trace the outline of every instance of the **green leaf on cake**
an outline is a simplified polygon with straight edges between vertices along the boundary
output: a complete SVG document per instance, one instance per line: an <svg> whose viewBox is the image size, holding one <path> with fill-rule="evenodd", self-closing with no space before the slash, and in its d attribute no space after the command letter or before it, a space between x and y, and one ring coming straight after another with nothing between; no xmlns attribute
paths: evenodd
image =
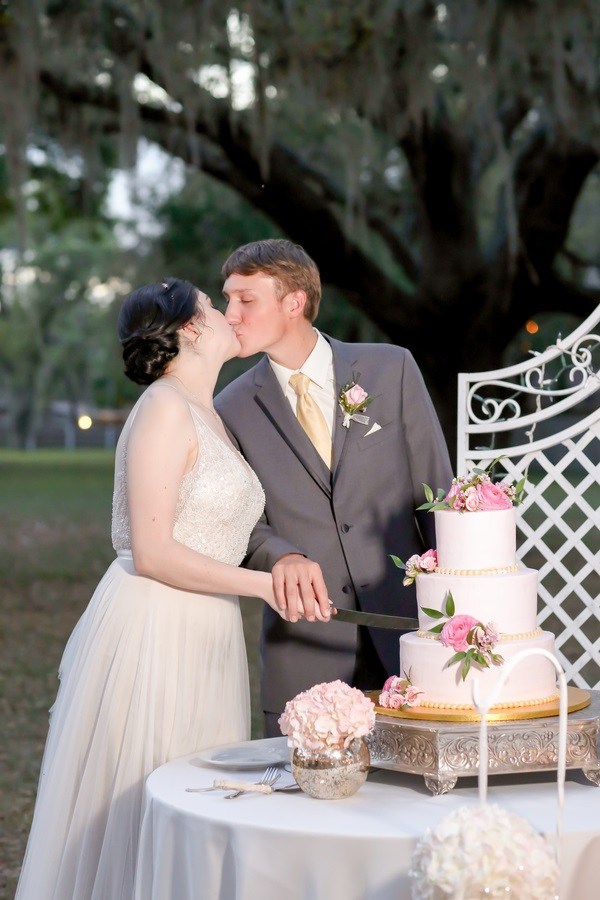
<svg viewBox="0 0 600 900"><path fill-rule="evenodd" d="M483 667L489 667L488 661L484 655L480 653L475 650L472 650L472 657L474 662Z"/></svg>
<svg viewBox="0 0 600 900"><path fill-rule="evenodd" d="M463 660L462 667L462 671L461 673L463 681L465 681L471 666L471 657L468 652Z"/></svg>
<svg viewBox="0 0 600 900"><path fill-rule="evenodd" d="M440 488L439 488L437 492L437 499L438 501L442 501L444 500L446 495L446 491L444 489Z"/></svg>
<svg viewBox="0 0 600 900"><path fill-rule="evenodd" d="M445 615L450 618L454 616L455 612L455 603L451 592L449 590L446 597L445 606Z"/></svg>
<svg viewBox="0 0 600 900"><path fill-rule="evenodd" d="M391 559L398 568L405 569L405 565L403 561L398 557L394 555L390 554Z"/></svg>
<svg viewBox="0 0 600 900"><path fill-rule="evenodd" d="M452 656L447 662L444 667L444 669L454 664L463 660L467 657L467 653L463 651L459 651Z"/></svg>
<svg viewBox="0 0 600 900"><path fill-rule="evenodd" d="M426 499L428 503L432 503L434 500L434 495L433 491L430 486L424 483L423 482L423 486Z"/></svg>
<svg viewBox="0 0 600 900"><path fill-rule="evenodd" d="M444 624L445 623L441 623L437 625L436 625L429 629L430 634L431 633L438 634L443 630Z"/></svg>
<svg viewBox="0 0 600 900"><path fill-rule="evenodd" d="M444 613L442 611L435 609L423 607L420 607L423 612L428 616L435 619L442 618L444 617Z"/></svg>
<svg viewBox="0 0 600 900"><path fill-rule="evenodd" d="M528 476L524 476L515 486L515 502L518 503L522 502L522 497Z"/></svg>

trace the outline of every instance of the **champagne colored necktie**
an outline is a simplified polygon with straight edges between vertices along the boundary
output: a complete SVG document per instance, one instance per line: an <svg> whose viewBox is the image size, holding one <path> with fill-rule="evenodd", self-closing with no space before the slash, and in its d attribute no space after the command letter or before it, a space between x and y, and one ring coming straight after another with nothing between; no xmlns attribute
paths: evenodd
<svg viewBox="0 0 600 900"><path fill-rule="evenodd" d="M310 381L309 377L302 373L296 373L290 377L289 382L297 396L296 414L299 422L327 466L331 468L332 439L324 416L318 405L309 393L309 387Z"/></svg>

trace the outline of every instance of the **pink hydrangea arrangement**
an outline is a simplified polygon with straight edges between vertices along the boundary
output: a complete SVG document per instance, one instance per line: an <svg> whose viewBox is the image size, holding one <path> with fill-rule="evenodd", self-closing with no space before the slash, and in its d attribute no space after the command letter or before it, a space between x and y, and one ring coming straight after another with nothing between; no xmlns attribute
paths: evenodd
<svg viewBox="0 0 600 900"><path fill-rule="evenodd" d="M512 508L522 501L526 477L522 478L515 486L507 481L494 482L491 476L492 470L502 457L498 457L486 469L474 468L469 474L455 477L449 490L438 489L436 495L428 485L423 485L427 501L417 509L433 511L440 509L450 509L463 512L492 511Z"/></svg>
<svg viewBox="0 0 600 900"><path fill-rule="evenodd" d="M484 624L469 615L461 614L455 615L455 605L451 592L448 592L442 610L421 607L422 611L431 618L436 619L448 618L446 622L440 622L431 628L430 632L439 634L441 643L455 650L455 654L447 661L446 667L460 662L462 681L466 679L472 665L475 664L481 668L486 668L492 665L501 665L504 661L502 656L493 652L493 648L499 640L499 633L496 625L492 622Z"/></svg>
<svg viewBox="0 0 600 900"><path fill-rule="evenodd" d="M421 555L415 554L408 559L405 564L398 556L391 555L392 560L397 567L405 570L405 576L403 580L403 585L407 586L413 583L416 577L420 573L429 573L434 572L437 566L437 550L430 549Z"/></svg>
<svg viewBox="0 0 600 900"><path fill-rule="evenodd" d="M331 682L321 683L299 694L287 703L279 721L282 733L288 737L288 746L306 751L327 751L337 748L346 748L354 739L365 736L373 729L375 722L375 707L372 701L361 691L339 680Z"/></svg>
<svg viewBox="0 0 600 900"><path fill-rule="evenodd" d="M398 676L391 676L387 679L379 696L378 703L380 707L398 710L407 707L414 707L419 705L418 697L422 694L410 681L410 671L407 676L406 672L402 677Z"/></svg>

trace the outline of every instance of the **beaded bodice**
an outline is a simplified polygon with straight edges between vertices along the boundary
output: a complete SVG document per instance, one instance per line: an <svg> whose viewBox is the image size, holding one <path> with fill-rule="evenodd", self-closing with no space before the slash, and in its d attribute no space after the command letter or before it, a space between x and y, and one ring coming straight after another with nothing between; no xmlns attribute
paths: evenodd
<svg viewBox="0 0 600 900"><path fill-rule="evenodd" d="M263 490L257 477L238 452L221 440L190 405L198 439L198 458L192 470L183 477L180 488L172 537L186 546L219 561L238 566L245 556L250 535L264 508L265 499ZM112 521L112 541L115 551L131 550L126 477L127 461L127 445L115 470Z"/></svg>

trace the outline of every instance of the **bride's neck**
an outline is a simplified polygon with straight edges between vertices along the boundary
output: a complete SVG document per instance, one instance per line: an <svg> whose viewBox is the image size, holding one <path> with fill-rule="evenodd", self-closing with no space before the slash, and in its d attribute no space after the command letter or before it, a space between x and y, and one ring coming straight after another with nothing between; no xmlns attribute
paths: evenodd
<svg viewBox="0 0 600 900"><path fill-rule="evenodd" d="M199 372L197 366L181 364L169 366L162 377L171 381L178 389L186 392L189 398L208 408L212 408L214 391L218 374L213 375L205 370Z"/></svg>

